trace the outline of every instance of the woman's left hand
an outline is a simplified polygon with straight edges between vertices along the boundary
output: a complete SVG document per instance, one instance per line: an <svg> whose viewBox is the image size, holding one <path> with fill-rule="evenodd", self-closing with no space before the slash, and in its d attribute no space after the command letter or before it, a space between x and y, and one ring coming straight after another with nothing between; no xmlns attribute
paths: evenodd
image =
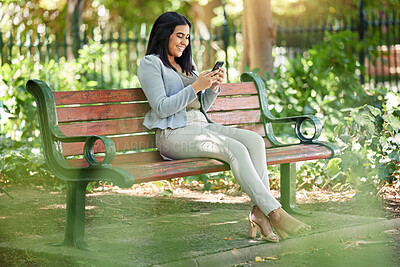
<svg viewBox="0 0 400 267"><path fill-rule="evenodd" d="M219 70L216 75L217 75L217 81L215 82L211 85L211 89L214 91L216 91L219 85L225 80L226 76L226 72L225 68L219 68Z"/></svg>

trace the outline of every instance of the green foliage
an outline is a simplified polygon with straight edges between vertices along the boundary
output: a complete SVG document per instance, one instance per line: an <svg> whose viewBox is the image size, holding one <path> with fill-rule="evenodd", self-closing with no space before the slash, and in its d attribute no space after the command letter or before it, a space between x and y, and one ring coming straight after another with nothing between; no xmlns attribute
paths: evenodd
<svg viewBox="0 0 400 267"><path fill-rule="evenodd" d="M357 43L357 38L356 34L349 31L345 31L338 33L325 33L324 41L308 50L294 59L288 61L288 65L279 67L276 71L274 79L269 79L267 73L265 76L266 86L270 96L269 100L273 107L272 112L281 116L290 116L302 114L315 114L322 119L325 129L331 132L337 123L341 120L342 116L340 109L344 107L354 107L371 102L371 97L366 94L361 85L357 74L360 67L358 63L357 53L361 47Z"/></svg>
<svg viewBox="0 0 400 267"><path fill-rule="evenodd" d="M207 191L212 190L219 189L225 185L230 183L235 182L233 175L231 171L224 171L226 172L221 172L208 174L204 174L200 175L184 177L183 181L187 183L193 183L194 181L202 183L204 185L203 190Z"/></svg>
<svg viewBox="0 0 400 267"><path fill-rule="evenodd" d="M102 55L106 50L103 45L93 43L86 46L80 51L80 56L77 60L68 62L62 57L58 62L51 60L47 63L39 63L23 57L12 59L12 65L6 63L0 67L0 94L1 134L0 132L1 143L0 186L5 186L11 183L17 183L21 182L21 178L27 179L33 174L41 176L47 175L44 163L41 159L37 114L34 102L34 98L27 92L25 86L28 79L38 79L46 81L53 88L60 90L82 90L95 88L108 85L103 81L98 83L96 70L93 62L102 58ZM30 151L34 148L34 152Z"/></svg>
<svg viewBox="0 0 400 267"><path fill-rule="evenodd" d="M382 101L383 106L382 110L376 108L370 105L366 105L354 108L346 108L341 110L343 113L343 120L337 125L333 134L336 144L340 146L342 153L336 158L331 159L327 163L317 162L311 164L306 163L301 166L300 184L304 187L314 184L324 187L329 184L332 189L344 190L342 189L349 186L357 188L362 192L368 193L377 191L381 185L390 183L399 188L400 184L399 178L400 176L400 95L389 91L385 98L379 97Z"/></svg>
<svg viewBox="0 0 400 267"><path fill-rule="evenodd" d="M379 183L383 180L389 183L394 183L399 187L400 165L400 94L389 92L383 102L383 110L367 105L361 107L345 109L342 111L349 114L342 123L339 124L335 130L337 142L341 145L343 153L340 157L341 161L340 165L342 174L346 176L348 181L354 184L371 187ZM398 101L393 103L393 98Z"/></svg>
<svg viewBox="0 0 400 267"><path fill-rule="evenodd" d="M53 185L57 184L54 177L49 173L45 165L43 157L40 154L40 148L28 146L26 144L2 137L0 137L1 146L0 149L0 188L4 188L9 184L18 184L24 182L25 184L34 183L33 180L38 181L42 184Z"/></svg>
<svg viewBox="0 0 400 267"><path fill-rule="evenodd" d="M2 132L12 133L12 138L16 140L21 140L22 138L29 139L33 136L33 133L36 128L35 111L33 104L33 97L27 94L25 90L26 77L29 77L33 70L33 66L29 64L29 61L25 59L21 60L15 58L12 63L12 68L8 63L0 67L0 99L2 116L1 117Z"/></svg>
<svg viewBox="0 0 400 267"><path fill-rule="evenodd" d="M342 189L349 185L370 192L375 190L382 180L399 185L400 115L400 95L379 87L369 96L364 90L359 81L358 73L363 70L359 65L357 56L360 48L355 34L348 31L338 33L326 33L324 41L308 50L302 55L293 60L289 60L287 65L277 69L274 79L270 79L268 75L264 76L269 98L271 111L278 117L283 117L304 114L314 114L321 119L324 126L323 138L340 145L342 152L340 156L327 162L305 163L301 165L299 180L299 185L306 188L314 184L323 187L329 185L334 188ZM374 40L370 40L367 46L371 48ZM283 130L278 128L275 132L280 134ZM370 50L372 58L374 49Z"/></svg>

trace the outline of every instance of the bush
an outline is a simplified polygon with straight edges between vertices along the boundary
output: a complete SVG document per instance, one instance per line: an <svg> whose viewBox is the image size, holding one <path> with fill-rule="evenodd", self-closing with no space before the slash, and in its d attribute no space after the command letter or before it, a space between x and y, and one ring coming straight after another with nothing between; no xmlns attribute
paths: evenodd
<svg viewBox="0 0 400 267"><path fill-rule="evenodd" d="M345 31L337 33L325 33L324 41L299 55L294 60L289 60L287 65L277 68L274 78L272 80L265 74L266 86L268 93L270 102L273 107L271 112L283 117L302 114L315 114L321 119L324 126L324 130L328 132L327 137L331 137L335 127L342 119L342 113L339 111L344 107L354 107L372 102L374 99L366 93L360 83L358 73L360 68L357 56L360 47L357 43L357 35L349 31Z"/></svg>
<svg viewBox="0 0 400 267"><path fill-rule="evenodd" d="M343 151L338 161L340 168L340 175L345 176L347 181L369 191L374 191L381 182L388 183L394 183L398 188L400 184L399 180L400 172L400 94L389 92L384 99L382 110L369 105L362 106L357 108L350 108L344 109L341 111L349 114L342 123L337 126L335 130L335 136Z"/></svg>
<svg viewBox="0 0 400 267"><path fill-rule="evenodd" d="M28 79L38 79L46 81L51 87L57 90L79 90L92 89L103 84L91 79L97 78L91 65L92 60L98 59L100 54L104 52L101 45L92 44L83 48L80 52L80 57L75 61L67 62L63 57L57 62L51 60L47 63L32 62L29 58L21 57L12 59L12 65L6 63L0 67L0 111L1 127L0 138L1 144L0 153L1 157L0 166L0 186L3 187L12 183L22 183L23 179L27 179L33 175L40 177L48 175L40 152L39 131L36 107L35 109L34 98L26 90L25 86Z"/></svg>
<svg viewBox="0 0 400 267"><path fill-rule="evenodd" d="M0 140L2 145L0 149L0 188L4 188L10 184L36 184L38 183L46 185L55 185L56 183L54 177L48 172L43 158L40 153L40 148L29 146L25 143L12 140L8 138L0 137Z"/></svg>
<svg viewBox="0 0 400 267"><path fill-rule="evenodd" d="M356 34L349 31L344 31L339 33L326 33L325 37L323 42L306 51L303 55L289 61L286 66L278 68L273 79L265 75L265 82L271 106L271 111L281 117L303 114L314 114L321 119L324 126L323 138L338 144L343 152L339 157L332 159L324 164L320 162L311 164L305 163L301 166L300 175L298 183L304 185L316 184L323 187L329 184L335 188L343 188L343 185L350 185L369 192L374 191L382 180L400 186L399 179L400 120L400 95L383 88L367 94L360 83L358 74L364 70L359 66L357 55L360 48L358 44Z"/></svg>

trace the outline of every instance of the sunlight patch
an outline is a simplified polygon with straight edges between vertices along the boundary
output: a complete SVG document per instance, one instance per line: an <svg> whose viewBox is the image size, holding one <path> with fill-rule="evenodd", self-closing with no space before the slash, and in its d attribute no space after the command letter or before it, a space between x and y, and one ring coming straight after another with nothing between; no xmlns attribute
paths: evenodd
<svg viewBox="0 0 400 267"><path fill-rule="evenodd" d="M208 215L211 213L197 213L199 214L194 214L189 217L199 217L203 215Z"/></svg>
<svg viewBox="0 0 400 267"><path fill-rule="evenodd" d="M43 210L56 209L64 209L66 208L66 204L52 204L54 205L50 205L45 207L39 208Z"/></svg>
<svg viewBox="0 0 400 267"><path fill-rule="evenodd" d="M240 223L237 221L232 221L228 222L216 223L209 224L214 226L215 225L219 225L232 224Z"/></svg>

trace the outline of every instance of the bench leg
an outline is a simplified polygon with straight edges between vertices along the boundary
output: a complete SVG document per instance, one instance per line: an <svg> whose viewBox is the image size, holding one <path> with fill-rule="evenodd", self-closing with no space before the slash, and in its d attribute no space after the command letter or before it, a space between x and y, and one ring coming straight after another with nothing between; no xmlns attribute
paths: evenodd
<svg viewBox="0 0 400 267"><path fill-rule="evenodd" d="M88 246L84 239L85 233L85 207L86 189L88 182L67 182L66 221L66 227L65 238L63 242L57 246L75 246L80 249L84 250L88 250Z"/></svg>
<svg viewBox="0 0 400 267"><path fill-rule="evenodd" d="M281 189L280 196L281 194L280 201L283 209L289 213L294 214L298 214L300 215L311 216L313 213L302 210L297 206L296 199L296 163L285 163L280 165L280 182L281 186L280 191Z"/></svg>

